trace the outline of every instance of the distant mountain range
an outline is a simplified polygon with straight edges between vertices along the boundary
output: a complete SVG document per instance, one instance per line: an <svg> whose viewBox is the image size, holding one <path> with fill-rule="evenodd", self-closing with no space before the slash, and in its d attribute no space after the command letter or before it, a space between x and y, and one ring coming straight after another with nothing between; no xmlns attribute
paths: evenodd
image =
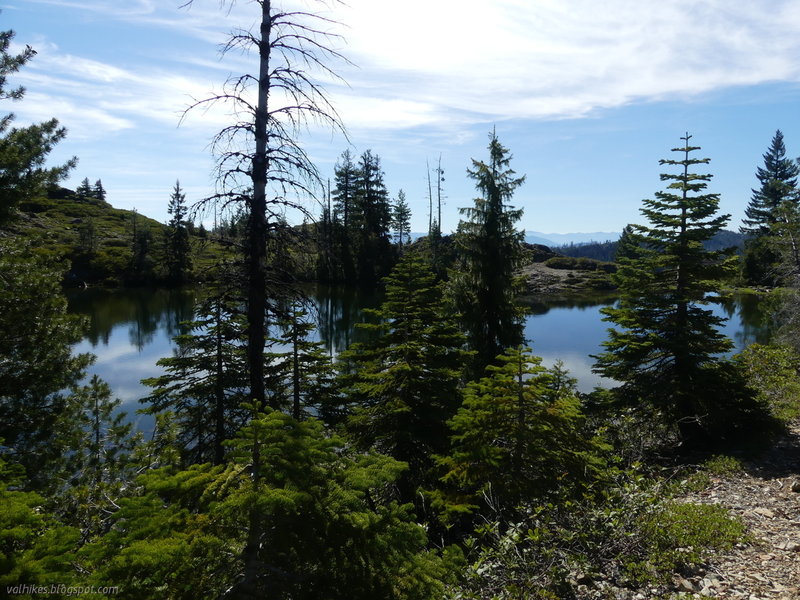
<svg viewBox="0 0 800 600"><path fill-rule="evenodd" d="M530 232L526 231L525 237L525 241L532 244L540 244L548 246L560 246L572 243L577 244L582 244L592 242L602 243L608 241L615 241L620 237L620 232L596 232L584 233L580 232L560 234L561 233L545 233L533 231ZM427 233L411 232L411 239L415 240L426 235Z"/></svg>
<svg viewBox="0 0 800 600"><path fill-rule="evenodd" d="M593 232L585 233L581 232L558 234L560 233L545 233L533 231L529 232L526 230L525 241L529 243L542 244L549 246L560 246L572 243L577 244L582 244L592 242L602 243L608 241L617 241L622 232Z"/></svg>

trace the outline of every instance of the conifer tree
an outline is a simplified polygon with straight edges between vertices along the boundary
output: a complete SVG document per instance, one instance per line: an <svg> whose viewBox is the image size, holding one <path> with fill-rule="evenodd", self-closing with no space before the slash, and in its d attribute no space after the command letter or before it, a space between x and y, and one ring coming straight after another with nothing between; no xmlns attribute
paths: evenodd
<svg viewBox="0 0 800 600"><path fill-rule="evenodd" d="M773 241L778 234L776 227L781 227L786 223L785 216L797 207L797 185L800 168L795 162L787 158L782 132L778 130L773 137L770 147L763 156L765 166L757 168L756 176L760 184L760 188L752 190L752 196L745 212L746 216L739 231L750 236L745 244L743 263L744 276L749 282L759 285L774 285L780 282L778 270L779 254Z"/></svg>
<svg viewBox="0 0 800 600"><path fill-rule="evenodd" d="M185 193L181 190L179 182L177 180L168 204L168 213L171 217L166 230L166 258L168 278L172 283L183 283L188 277L192 268L191 247L186 220L188 209L186 205Z"/></svg>
<svg viewBox="0 0 800 600"><path fill-rule="evenodd" d="M120 404L120 399L112 399L110 387L95 374L89 383L76 389L69 397L67 407L60 417L57 427L65 441L64 461L63 470L56 475L63 481L61 488L56 491L57 512L64 522L76 527L81 531L81 543L105 531L108 525L110 516L116 509L116 503L134 476L134 464L131 458L134 448L141 435L133 435L133 425L126 421L126 414L117 410Z"/></svg>
<svg viewBox="0 0 800 600"><path fill-rule="evenodd" d="M355 245L357 254L358 281L369 286L375 285L390 269L392 258L390 239L389 235L391 224L391 208L379 157L367 149L359 159L355 183L356 192L354 202L353 221L352 225L355 229Z"/></svg>
<svg viewBox="0 0 800 600"><path fill-rule="evenodd" d="M10 464L0 455L0 556L0 585L6 597L13 597L13 588L22 584L39 585L48 590L55 581L67 587L81 582L74 569L75 549L80 533L77 529L60 524L52 513L48 513L45 499L35 492L23 491L26 486L23 475L24 470L17 465ZM34 597L20 592L19 597Z"/></svg>
<svg viewBox="0 0 800 600"><path fill-rule="evenodd" d="M223 462L225 453L224 442L232 437L242 425L247 415L238 408L247 398L247 374L245 356L244 319L238 308L236 298L223 290L217 290L198 303L194 320L187 324L189 331L174 338L179 348L174 356L160 359L157 364L166 370L163 375L143 380L154 391L141 401L148 404L146 411L153 414L169 411L173 413L178 430L177 441L182 450L184 463Z"/></svg>
<svg viewBox="0 0 800 600"><path fill-rule="evenodd" d="M406 200L405 192L401 188L394 203L392 214L392 222L394 230L396 233L398 246L404 246L404 238L406 244L409 243L411 210Z"/></svg>
<svg viewBox="0 0 800 600"><path fill-rule="evenodd" d="M445 474L442 480L451 487L439 496L445 510L455 513L472 511L485 502L502 518L507 519L521 502L543 501L549 496L561 499L570 494L580 496L588 484L599 477L603 464L600 456L605 446L584 430L584 420L573 381L559 365L549 370L541 365L541 358L532 354L530 348L508 348L498 359L498 364L488 366L484 377L467 385L463 404L451 421L453 449L437 459Z"/></svg>
<svg viewBox="0 0 800 600"><path fill-rule="evenodd" d="M0 223L11 218L14 210L19 203L28 200L64 178L78 161L74 157L59 167L45 167L45 160L56 144L65 137L66 131L55 119L21 128L11 127L14 120L13 112L0 116ZM8 89L7 78L15 73L37 53L28 45L18 54L9 54L15 33L9 30L0 32L0 100L20 100L24 95L24 87Z"/></svg>
<svg viewBox="0 0 800 600"><path fill-rule="evenodd" d="M516 230L515 224L522 216L522 209L516 209L509 204L514 192L524 181L524 177L518 177L510 167L511 156L493 131L490 135L489 162L473 160L467 175L474 179L481 196L474 200L474 207L459 209L469 220L460 222L456 238L459 260L451 275L453 298L465 329L470 347L477 351L472 371L479 375L505 348L518 345L522 340L521 311L515 299L520 284L514 273L521 265L524 232Z"/></svg>
<svg viewBox="0 0 800 600"><path fill-rule="evenodd" d="M81 198L85 199L94 197L93 189L89 181L88 176L82 180L80 184L76 189L76 194Z"/></svg>
<svg viewBox="0 0 800 600"><path fill-rule="evenodd" d="M618 307L602 309L606 319L615 325L604 344L606 352L596 357L595 371L623 384L617 391L630 401L647 403L660 411L667 424L678 429L684 442L691 443L721 435L723 413L731 428L737 424L736 405L743 392L732 392L731 374L720 357L733 346L719 329L725 319L716 316L706 306L719 287L720 280L731 273L732 264L727 251L706 251L702 245L722 229L729 219L729 215L718 215L719 195L704 192L712 175L692 173L693 166L708 164L709 159L691 156L701 148L689 145L690 136L685 134L682 147L673 148L680 158L660 160L660 164L678 168L676 173L661 174L661 180L669 182L666 191L656 192L655 199L644 199L641 212L650 225L634 225L633 230L640 243L636 255L621 258L615 278L622 295Z"/></svg>
<svg viewBox="0 0 800 600"><path fill-rule="evenodd" d="M349 150L345 149L335 167L334 174L335 187L332 193L333 202L333 218L335 232L335 249L338 277L350 282L356 281L355 248L357 226L354 217L357 173L357 167Z"/></svg>
<svg viewBox="0 0 800 600"><path fill-rule="evenodd" d="M0 437L12 461L26 468L29 487L41 489L51 485L52 466L62 460L62 448L56 423L66 408L68 392L83 376L93 357L87 354L74 355L71 347L81 339L83 321L67 313L67 305L60 283L65 267L43 257L31 248L5 240L0 242L0 383Z"/></svg>
<svg viewBox="0 0 800 600"><path fill-rule="evenodd" d="M141 494L123 503L113 530L82 552L98 581L114 581L130 598L290 598L294 600L372 600L376 598L423 600L443 597L443 582L448 576L443 560L425 549L425 531L412 521L407 508L386 500L384 491L404 467L386 456L348 453L340 439L325 435L319 422L313 419L299 422L275 410L254 415L231 444L231 462L225 466L196 465L187 470L161 469L146 473L140 480ZM258 528L248 527L248 514L263 522ZM252 553L240 551L243 545L255 544Z"/></svg>
<svg viewBox="0 0 800 600"><path fill-rule="evenodd" d="M270 393L281 398L272 404L277 404L288 411L295 419L300 420L312 414L324 417L333 400L334 390L334 369L330 358L326 352L323 343L308 339L316 325L308 321L308 314L296 300L288 308L284 317L278 320L276 326L283 331L280 335L269 339L270 343L286 349L281 352L272 351L267 353L268 365L267 371Z"/></svg>
<svg viewBox="0 0 800 600"><path fill-rule="evenodd" d="M102 202L106 202L107 193L100 179L98 179L94 184L92 192L94 197Z"/></svg>
<svg viewBox="0 0 800 600"><path fill-rule="evenodd" d="M421 485L434 483L430 473L433 455L446 449L448 432L446 424L460 404L459 384L467 355L462 348L464 340L452 316L447 315L442 299L442 290L425 260L416 253L408 252L386 279L386 298L380 309L369 311L379 323L359 325L379 335L370 342L356 344L342 358L350 363L355 372L343 378L348 385L345 397L354 406L345 428L358 447L365 449L373 448L409 465L409 470L399 481L400 499L404 502L415 500L415 490Z"/></svg>

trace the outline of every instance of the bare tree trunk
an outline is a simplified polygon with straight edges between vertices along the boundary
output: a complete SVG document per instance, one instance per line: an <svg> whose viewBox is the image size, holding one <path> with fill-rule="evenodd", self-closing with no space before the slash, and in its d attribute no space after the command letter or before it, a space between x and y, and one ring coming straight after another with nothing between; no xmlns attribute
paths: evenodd
<svg viewBox="0 0 800 600"><path fill-rule="evenodd" d="M265 312L267 307L266 294L267 265L266 260L267 232L267 209L266 190L268 162L267 151L268 102L270 85L269 60L270 56L271 0L263 0L261 4L262 9L261 36L259 42L259 55L260 61L258 99L254 123L255 151L252 160L252 172L253 196L250 202L246 248L247 254L247 317L248 337L247 350L250 384L250 399L261 411L266 405L266 395L264 381Z"/></svg>

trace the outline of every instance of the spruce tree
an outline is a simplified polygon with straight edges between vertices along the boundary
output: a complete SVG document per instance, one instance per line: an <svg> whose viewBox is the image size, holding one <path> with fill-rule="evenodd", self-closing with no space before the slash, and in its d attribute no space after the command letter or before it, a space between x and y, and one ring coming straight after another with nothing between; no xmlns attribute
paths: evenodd
<svg viewBox="0 0 800 600"><path fill-rule="evenodd" d="M62 292L61 281L65 266L52 262L32 248L3 239L0 243L0 383L0 438L11 460L27 469L29 486L40 489L52 485L52 468L62 460L62 441L56 424L68 405L68 390L76 385L93 359L89 354L73 355L72 348L81 338L83 324L81 319L67 313L67 302Z"/></svg>
<svg viewBox="0 0 800 600"><path fill-rule="evenodd" d="M189 276L192 268L191 247L186 220L188 209L186 205L185 193L181 190L179 182L177 180L168 204L168 213L171 217L166 229L166 259L167 275L170 282L179 284L185 282Z"/></svg>
<svg viewBox="0 0 800 600"><path fill-rule="evenodd" d="M279 399L272 403L279 406L298 420L314 415L325 418L333 400L334 390L334 367L323 343L309 339L315 325L308 320L308 313L303 308L300 302L294 301L286 310L284 316L277 321L276 325L281 330L280 334L269 339L270 344L284 348L283 352L271 351L267 353L268 365L266 370L270 393Z"/></svg>
<svg viewBox="0 0 800 600"><path fill-rule="evenodd" d="M515 298L520 286L515 272L521 266L524 232L516 229L515 224L522 216L522 209L516 209L509 204L514 192L524 181L525 177L518 177L510 167L511 156L493 131L490 135L489 162L473 160L467 175L474 179L481 196L474 200L474 207L459 209L468 219L459 223L456 239L458 261L451 274L453 298L465 329L470 347L477 351L472 371L478 376L505 348L519 345L522 340L522 314Z"/></svg>
<svg viewBox="0 0 800 600"><path fill-rule="evenodd" d="M763 156L765 166L757 168L756 175L761 187L752 190L752 196L745 212L746 216L739 231L750 236L746 242L743 263L744 277L751 283L759 285L775 285L781 283L778 271L779 255L773 240L776 236L776 226L782 226L785 222L784 216L797 206L797 185L800 168L793 160L786 158L786 151L782 133L779 129L773 137L770 147Z"/></svg>
<svg viewBox="0 0 800 600"><path fill-rule="evenodd" d="M661 180L669 182L666 191L656 192L655 199L644 199L641 212L650 224L632 226L638 248L633 256L621 257L615 279L622 297L617 307L602 309L606 320L614 324L605 343L606 352L596 357L594 371L623 384L616 391L629 401L647 403L660 412L667 425L678 430L685 442L691 443L723 434L722 418L729 419L730 428L736 425L735 405L742 392L732 392L731 375L720 356L731 349L733 343L719 331L724 319L714 315L707 305L719 288L721 279L731 274L732 264L727 251L706 251L702 245L722 229L729 219L729 215L718 215L719 195L704 192L712 175L692 173L693 166L708 164L709 159L691 156L701 148L689 145L690 136L685 134L682 147L673 148L680 158L661 160L659 164L677 168L677 173L661 174Z"/></svg>
<svg viewBox="0 0 800 600"><path fill-rule="evenodd" d="M107 193L100 179L95 182L92 192L94 197L100 201L105 202L106 200Z"/></svg>
<svg viewBox="0 0 800 600"><path fill-rule="evenodd" d="M63 521L81 530L81 544L106 530L111 516L116 511L116 504L133 478L135 466L131 458L135 446L142 434L134 435L132 423L128 422L126 413L119 411L120 399L112 399L110 386L94 374L89 383L76 389L69 397L67 408L60 417L57 427L62 438L66 439L63 471L57 475L63 482L56 496L57 512Z"/></svg>
<svg viewBox="0 0 800 600"><path fill-rule="evenodd" d="M351 217L354 206L357 167L349 150L345 150L342 154L334 169L334 176L335 188L333 192L335 219L341 223L345 231L348 231L351 224Z"/></svg>
<svg viewBox="0 0 800 600"><path fill-rule="evenodd" d="M93 189L89 181L88 176L82 180L80 184L76 189L76 193L80 198L84 199L93 198L94 196Z"/></svg>
<svg viewBox="0 0 800 600"><path fill-rule="evenodd" d="M448 316L442 300L442 290L424 259L409 251L386 279L386 298L380 309L368 311L379 322L360 326L377 334L370 342L355 344L342 358L354 371L344 376L346 400L352 405L352 413L344 426L350 437L362 449L373 448L409 465L409 471L401 477L399 484L401 502L415 500L415 490L421 485L434 483L430 472L433 454L443 452L447 445L448 430L446 424L460 404L459 384L466 357L462 348L464 340L452 316Z"/></svg>

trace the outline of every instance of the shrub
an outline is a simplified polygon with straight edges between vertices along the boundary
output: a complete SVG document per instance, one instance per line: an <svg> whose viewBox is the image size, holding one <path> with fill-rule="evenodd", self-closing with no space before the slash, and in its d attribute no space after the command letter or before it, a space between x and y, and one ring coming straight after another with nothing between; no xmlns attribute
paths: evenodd
<svg viewBox="0 0 800 600"><path fill-rule="evenodd" d="M478 528L475 537L466 542L469 563L459 587L450 590L450 598L508 600L521 597L539 599L576 597L580 585L600 580L606 585L637 587L643 584L668 584L675 572L685 571L704 561L712 552L728 550L745 535L744 525L718 506L687 504L668 499L669 488L632 470L618 476L616 483L592 499L586 498L580 502L562 502L529 508L521 520L506 527L490 522Z"/></svg>
<svg viewBox="0 0 800 600"><path fill-rule="evenodd" d="M735 363L743 369L747 382L756 393L759 400L766 404L774 416L786 423L800 417L800 353L790 346L753 344L734 357Z"/></svg>

